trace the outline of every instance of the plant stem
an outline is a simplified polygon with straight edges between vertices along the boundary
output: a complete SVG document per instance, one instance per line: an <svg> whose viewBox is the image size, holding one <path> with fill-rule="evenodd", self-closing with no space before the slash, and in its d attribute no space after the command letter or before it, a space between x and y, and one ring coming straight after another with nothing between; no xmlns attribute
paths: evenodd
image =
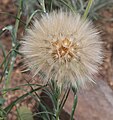
<svg viewBox="0 0 113 120"><path fill-rule="evenodd" d="M55 112L56 116L56 120L59 120L59 110L60 100L58 100L56 113Z"/></svg>
<svg viewBox="0 0 113 120"><path fill-rule="evenodd" d="M70 119L71 120L73 120L74 113L77 105L77 99L78 101L77 95L75 95L74 100L74 101L71 114Z"/></svg>
<svg viewBox="0 0 113 120"><path fill-rule="evenodd" d="M16 104L22 100L29 95L30 95L36 91L37 91L45 87L47 87L47 85L42 86L38 87L37 88L30 91L26 93L19 97L6 107L5 106L4 111L8 114L15 105Z"/></svg>
<svg viewBox="0 0 113 120"><path fill-rule="evenodd" d="M15 28L15 37L17 37L17 35L19 24L22 13L22 0L19 1L19 6L17 16L18 19L16 19Z"/></svg>
<svg viewBox="0 0 113 120"><path fill-rule="evenodd" d="M43 12L46 13L45 2L45 0L39 0L42 7Z"/></svg>
<svg viewBox="0 0 113 120"><path fill-rule="evenodd" d="M14 67L14 63L16 58L16 54L13 50L12 55L13 55L11 60L11 64L9 69L6 81L6 88L8 88L10 79L11 79L11 75Z"/></svg>
<svg viewBox="0 0 113 120"><path fill-rule="evenodd" d="M57 93L56 98L56 102L57 100L56 105L55 113L56 119L54 120L61 120L59 119L60 111L60 105L61 103L60 98L62 91L62 86L58 87L57 85L56 88L55 92Z"/></svg>
<svg viewBox="0 0 113 120"><path fill-rule="evenodd" d="M20 20L22 13L22 1L24 0L20 0L19 3L19 5L17 17L19 19L16 19L15 28L16 29L12 28L12 30L10 27L10 30L12 38L12 49L16 49L15 48L17 44L17 34L19 26ZM13 70L14 66L14 65L16 58L17 53L14 51L13 50L11 54L12 60L11 58L11 63L7 77L6 84L6 89L8 87L10 78L11 78L11 74Z"/></svg>
<svg viewBox="0 0 113 120"><path fill-rule="evenodd" d="M85 11L83 15L83 18L86 19L90 10L91 6L92 6L93 0L89 0L88 4Z"/></svg>

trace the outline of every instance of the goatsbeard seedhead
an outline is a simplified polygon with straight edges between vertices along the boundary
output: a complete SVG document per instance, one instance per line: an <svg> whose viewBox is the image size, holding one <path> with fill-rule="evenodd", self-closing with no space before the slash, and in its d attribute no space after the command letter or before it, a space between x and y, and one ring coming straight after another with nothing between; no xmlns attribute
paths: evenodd
<svg viewBox="0 0 113 120"><path fill-rule="evenodd" d="M61 11L57 12L53 12L47 15L43 15L41 19L40 20L36 19L34 20L33 25L26 33L22 41L21 54L22 52L25 58L25 62L29 68L33 71L34 76L38 74L44 76L44 81L53 80L57 81L59 85L66 83L69 83L76 87L78 86L76 85L84 85L88 81L92 81L93 83L93 78L94 74L98 72L98 67L100 63L101 65L102 59L102 43L100 39L99 33L93 26L91 21L87 20L83 20L79 14L73 14L70 12L66 12Z"/></svg>

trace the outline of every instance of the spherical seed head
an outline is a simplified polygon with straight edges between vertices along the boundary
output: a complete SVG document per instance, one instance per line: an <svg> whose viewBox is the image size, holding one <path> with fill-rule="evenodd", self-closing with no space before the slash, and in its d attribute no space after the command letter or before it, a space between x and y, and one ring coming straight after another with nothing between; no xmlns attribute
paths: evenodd
<svg viewBox="0 0 113 120"><path fill-rule="evenodd" d="M99 34L90 21L86 20L83 20L79 14L74 14L66 12L58 11L60 12L53 12L47 15L43 16L39 22L37 19L34 20L33 25L27 32L23 39L22 44L21 51L24 55L26 59L26 63L34 72L34 76L38 74L45 77L42 79L49 80L53 80L57 81L59 85L66 83L69 83L76 87L78 85L84 85L88 81L93 81L93 77L96 72L97 74L99 64L101 64L102 58L102 44L100 40Z"/></svg>

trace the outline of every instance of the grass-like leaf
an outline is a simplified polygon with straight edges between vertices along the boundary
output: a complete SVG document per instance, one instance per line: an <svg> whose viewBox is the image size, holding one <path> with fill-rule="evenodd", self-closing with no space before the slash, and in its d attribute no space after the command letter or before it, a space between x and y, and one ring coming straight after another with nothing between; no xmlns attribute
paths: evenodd
<svg viewBox="0 0 113 120"><path fill-rule="evenodd" d="M23 95L19 97L8 106L3 110L8 114L11 110L13 107L14 106L19 102L25 98L26 97L39 90L47 86L45 85L40 87L39 87L30 91L31 92L28 92Z"/></svg>
<svg viewBox="0 0 113 120"><path fill-rule="evenodd" d="M33 116L31 111L25 106L20 107L18 110L17 108L18 117L17 115L18 119L19 120L33 120Z"/></svg>

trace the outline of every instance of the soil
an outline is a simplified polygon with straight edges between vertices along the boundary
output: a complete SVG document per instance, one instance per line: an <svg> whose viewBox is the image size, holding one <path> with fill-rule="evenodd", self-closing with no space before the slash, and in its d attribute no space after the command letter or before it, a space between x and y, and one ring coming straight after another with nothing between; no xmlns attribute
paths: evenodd
<svg viewBox="0 0 113 120"><path fill-rule="evenodd" d="M101 31L102 40L103 40L104 51L103 51L105 56L104 59L102 66L100 68L100 72L99 79L103 80L112 91L113 89L113 20L112 22L113 14L113 8L106 8L100 12L103 18L98 20L95 24L96 24ZM10 87L15 87L18 85L24 84L27 82L33 83L37 83L40 81L39 78L35 78L35 80L31 81L31 76L29 72L24 73L20 72L23 70L22 65L22 60L21 56L17 56L17 57L12 75L10 83ZM17 10L15 5L14 1L10 0L0 0L0 29L1 29L8 25L14 25L15 21L15 18L14 18L9 15L3 14L3 12L12 13L10 14L16 15L17 12L15 11ZM16 120L16 112L13 111L16 111L16 107L25 105L31 109L32 111L36 111L34 109L35 104L34 100L29 97L29 98L24 99L21 103L22 104L17 104L17 106L13 108L12 112L9 115L7 119L10 120ZM9 32L5 32L0 38L0 41L3 45L7 53L11 48L11 41L10 34ZM9 104L14 100L26 92L19 91L19 90L15 92L11 92L5 95L6 101L4 106L6 106ZM22 29L23 27L21 24L21 27L19 31L19 35L18 37L19 39L22 35L23 33ZM0 64L3 60L3 57L1 49L0 52ZM33 88L27 87L23 88L28 90L26 91L29 91ZM1 77L3 73L3 69L0 69L0 75ZM82 120L94 120L94 119L88 119L84 117ZM2 89L2 82L0 86L1 87L0 89ZM95 118L95 120L100 120L101 119L97 119ZM79 117L78 120L80 119L79 115L77 116ZM97 117L100 115L97 113L98 114ZM80 110L83 112L85 111ZM70 102L70 101L71 100L67 101ZM87 100L86 102L88 102ZM89 107L88 109L90 109ZM109 120L111 120L110 118ZM88 116L88 113L87 114Z"/></svg>

